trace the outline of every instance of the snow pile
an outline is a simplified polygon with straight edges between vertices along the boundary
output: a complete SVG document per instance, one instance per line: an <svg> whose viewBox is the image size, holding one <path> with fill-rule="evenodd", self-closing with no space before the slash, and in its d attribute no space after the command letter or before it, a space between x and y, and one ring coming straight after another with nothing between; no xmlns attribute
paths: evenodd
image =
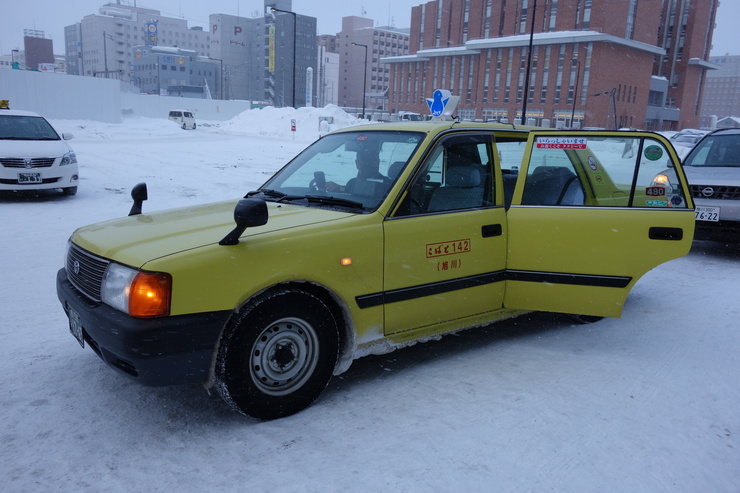
<svg viewBox="0 0 740 493"><path fill-rule="evenodd" d="M306 107L297 109L268 107L261 109L254 109L243 112L232 119L218 125L221 133L259 137L294 138L310 142L330 131L364 123L355 117L350 115L335 105L328 105L323 108ZM295 133L292 129L292 120L295 120Z"/></svg>
<svg viewBox="0 0 740 493"><path fill-rule="evenodd" d="M184 132L177 123L164 118L130 117L119 124L98 122L83 120L53 120L52 123L58 131L72 133L75 140L121 139L134 140L149 138L153 135L160 137L176 137L183 136ZM74 142L71 143L74 148Z"/></svg>

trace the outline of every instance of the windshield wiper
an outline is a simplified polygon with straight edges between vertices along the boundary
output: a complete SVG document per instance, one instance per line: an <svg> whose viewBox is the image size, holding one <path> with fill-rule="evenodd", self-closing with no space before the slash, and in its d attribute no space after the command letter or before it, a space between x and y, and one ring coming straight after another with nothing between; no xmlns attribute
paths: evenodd
<svg viewBox="0 0 740 493"><path fill-rule="evenodd" d="M313 195L290 195L279 191L268 189L262 189L248 192L245 197L251 197L260 193L272 198L277 199L276 202L305 200L311 203L315 203L348 207L352 208L363 209L364 205L362 203L355 201L331 196Z"/></svg>
<svg viewBox="0 0 740 493"><path fill-rule="evenodd" d="M355 201L347 199L330 196L306 195L304 198L310 202L320 203L324 204L344 206L354 208L364 209L364 205L360 202Z"/></svg>

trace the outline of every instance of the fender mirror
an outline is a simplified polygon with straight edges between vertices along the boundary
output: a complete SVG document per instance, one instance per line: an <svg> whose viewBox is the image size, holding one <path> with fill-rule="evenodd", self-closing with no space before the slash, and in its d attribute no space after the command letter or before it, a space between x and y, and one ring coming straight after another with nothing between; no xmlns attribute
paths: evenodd
<svg viewBox="0 0 740 493"><path fill-rule="evenodd" d="M264 225L268 222L268 211L266 203L264 200L252 198L246 198L240 200L235 207L234 214L235 228L218 243L221 245L235 245L239 243L239 238L246 228Z"/></svg>
<svg viewBox="0 0 740 493"><path fill-rule="evenodd" d="M131 196L134 202L128 215L130 216L135 215L141 214L142 210L142 202L148 199L147 188L146 183L142 182L134 186L131 192Z"/></svg>

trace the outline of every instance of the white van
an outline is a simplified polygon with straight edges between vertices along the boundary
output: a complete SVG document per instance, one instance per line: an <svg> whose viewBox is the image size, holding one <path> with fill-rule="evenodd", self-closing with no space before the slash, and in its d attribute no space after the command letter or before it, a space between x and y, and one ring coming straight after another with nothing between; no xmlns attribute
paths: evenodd
<svg viewBox="0 0 740 493"><path fill-rule="evenodd" d="M190 128L192 129L196 129L196 122L194 116L191 111L183 110L171 110L169 113L169 119L177 123L184 129Z"/></svg>

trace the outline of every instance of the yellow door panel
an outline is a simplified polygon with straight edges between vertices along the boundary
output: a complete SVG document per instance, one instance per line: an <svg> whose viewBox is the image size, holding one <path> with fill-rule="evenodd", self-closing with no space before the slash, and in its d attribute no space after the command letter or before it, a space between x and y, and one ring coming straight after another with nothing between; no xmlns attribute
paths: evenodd
<svg viewBox="0 0 740 493"><path fill-rule="evenodd" d="M385 333L390 334L442 323L500 309L503 303L506 247L504 231L506 218L504 208L494 208L401 218L385 222L385 266L384 273Z"/></svg>
<svg viewBox="0 0 740 493"><path fill-rule="evenodd" d="M539 310L599 316L619 316L629 290L640 277L657 265L687 254L693 237L694 216L691 198L671 146L660 135L638 132L613 132L583 133L534 132L530 134L512 204L507 219L509 236L505 308ZM674 185L665 187L655 181L655 176L670 170Z"/></svg>
<svg viewBox="0 0 740 493"><path fill-rule="evenodd" d="M655 210L616 208L570 208L514 207L508 211L509 237L509 254L507 268L506 308L538 310L615 317L619 316L626 297L635 282L655 266L686 254L693 236L693 210ZM671 235L682 230L683 240L671 239Z"/></svg>

